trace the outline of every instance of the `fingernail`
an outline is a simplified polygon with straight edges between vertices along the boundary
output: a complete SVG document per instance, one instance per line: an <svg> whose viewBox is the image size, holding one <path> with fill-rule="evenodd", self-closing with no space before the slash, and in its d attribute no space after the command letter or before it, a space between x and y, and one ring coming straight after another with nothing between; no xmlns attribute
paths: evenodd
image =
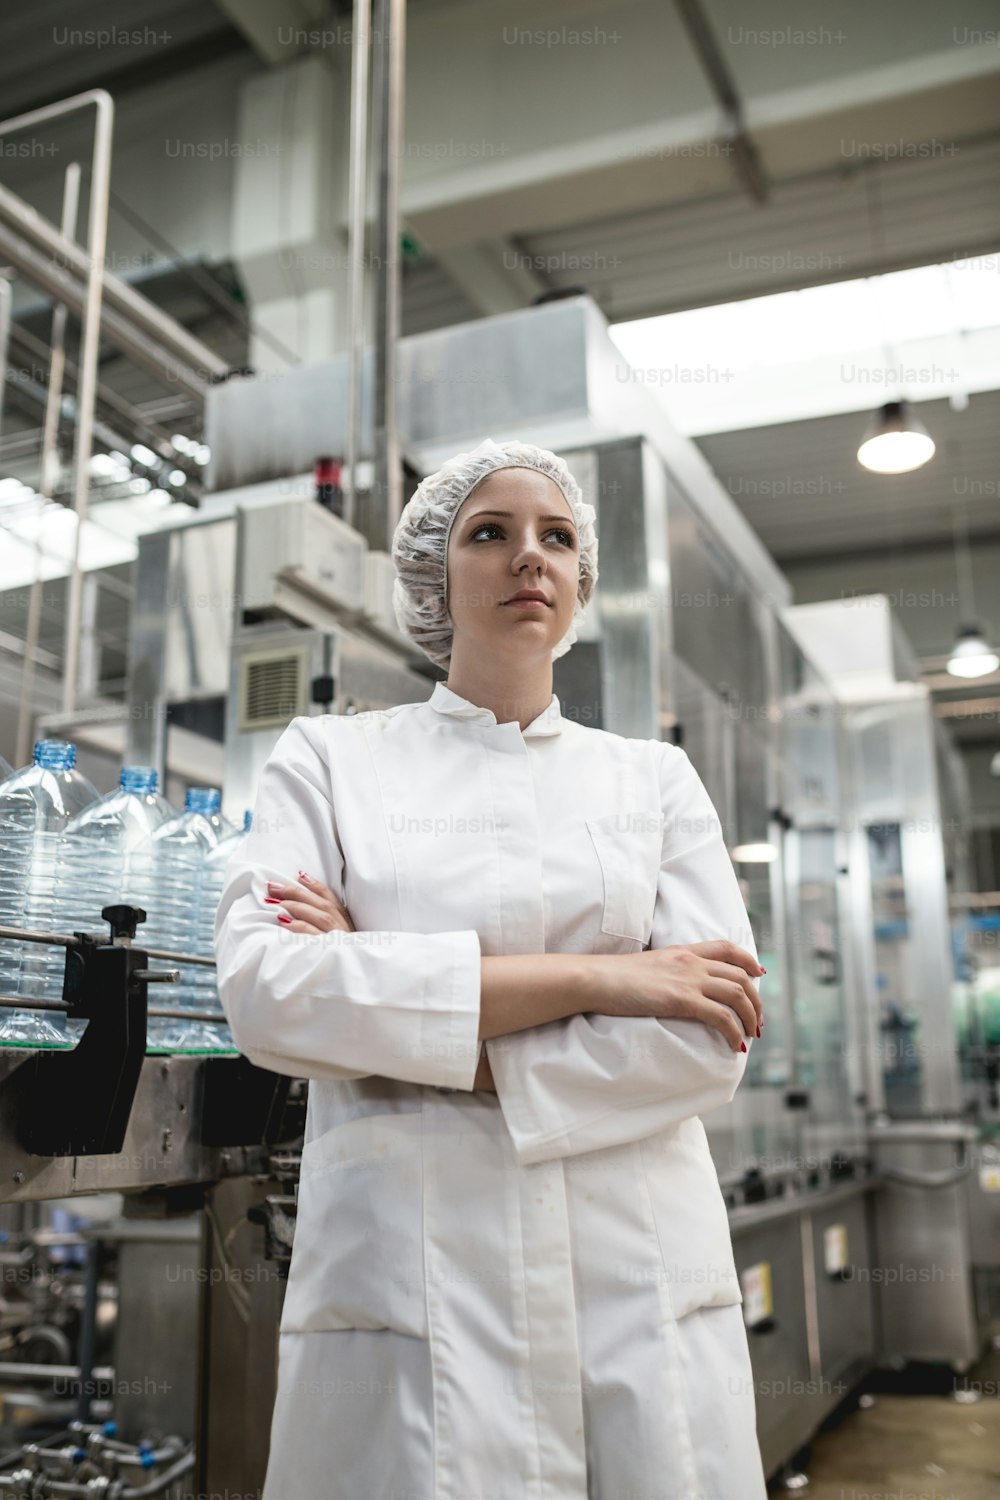
<svg viewBox="0 0 1000 1500"><path fill-rule="evenodd" d="M277 913L277 921L287 924L291 923L293 919L288 915L284 913Z"/></svg>
<svg viewBox="0 0 1000 1500"><path fill-rule="evenodd" d="M761 1029L759 1025L758 1025L756 1029L756 1033L757 1037L760 1037L761 1033Z"/></svg>
<svg viewBox="0 0 1000 1500"><path fill-rule="evenodd" d="M762 967L760 969L760 973L763 974L767 972L766 968Z"/></svg>
<svg viewBox="0 0 1000 1500"><path fill-rule="evenodd" d="M747 1050L745 1043L741 1043L741 1051L745 1053Z"/></svg>
<svg viewBox="0 0 1000 1500"><path fill-rule="evenodd" d="M299 870L298 872L299 878L306 882L310 881L311 877L303 871Z"/></svg>
<svg viewBox="0 0 1000 1500"><path fill-rule="evenodd" d="M264 898L265 904L281 904L279 898L270 896Z"/></svg>

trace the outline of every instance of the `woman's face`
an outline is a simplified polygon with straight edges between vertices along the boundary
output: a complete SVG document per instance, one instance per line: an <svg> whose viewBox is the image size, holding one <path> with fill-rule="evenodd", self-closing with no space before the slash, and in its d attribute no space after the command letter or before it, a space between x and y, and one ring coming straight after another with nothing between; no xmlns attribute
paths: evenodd
<svg viewBox="0 0 1000 1500"><path fill-rule="evenodd" d="M448 610L457 643L475 645L485 651L513 651L550 657L552 648L566 635L573 621L579 574L579 540L568 501L554 481L533 469L507 468L486 477L463 502L452 527L447 554ZM524 589L540 591L546 602L527 606L507 601Z"/></svg>

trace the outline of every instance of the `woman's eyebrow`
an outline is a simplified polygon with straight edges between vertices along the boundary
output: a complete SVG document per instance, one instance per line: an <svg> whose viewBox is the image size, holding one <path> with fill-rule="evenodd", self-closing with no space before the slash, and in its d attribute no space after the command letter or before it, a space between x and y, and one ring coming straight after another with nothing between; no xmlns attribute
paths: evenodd
<svg viewBox="0 0 1000 1500"><path fill-rule="evenodd" d="M574 524L569 517L554 515L547 515L539 518L544 521L557 521L573 528ZM514 513L497 510L487 510L476 513L471 519L476 519L480 516L492 515L510 518Z"/></svg>

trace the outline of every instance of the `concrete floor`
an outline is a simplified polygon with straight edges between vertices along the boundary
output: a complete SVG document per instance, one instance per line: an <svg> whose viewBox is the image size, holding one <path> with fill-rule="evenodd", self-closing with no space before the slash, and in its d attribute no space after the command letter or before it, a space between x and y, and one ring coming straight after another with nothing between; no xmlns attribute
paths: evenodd
<svg viewBox="0 0 1000 1500"><path fill-rule="evenodd" d="M811 1500L1000 1500L1000 1347L994 1347L979 1364L961 1377L941 1368L911 1367L901 1375L883 1371L873 1372L859 1390L872 1401L835 1418L819 1432L799 1461L810 1482L807 1489L796 1492ZM951 1390L981 1390L981 1399L975 1402L956 1401ZM778 1479L769 1488L776 1500L788 1493Z"/></svg>

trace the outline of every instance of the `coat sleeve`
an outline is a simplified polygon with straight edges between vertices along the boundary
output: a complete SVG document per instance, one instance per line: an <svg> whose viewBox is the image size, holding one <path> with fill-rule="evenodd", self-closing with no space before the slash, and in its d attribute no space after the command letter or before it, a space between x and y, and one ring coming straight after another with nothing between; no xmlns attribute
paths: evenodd
<svg viewBox="0 0 1000 1500"><path fill-rule="evenodd" d="M485 1041L499 1100L520 1161L526 1164L634 1142L691 1116L706 1113L732 1100L746 1068L752 1040L746 1038L747 1052L734 1052L718 1030L699 1020L607 1016L589 1012ZM749 918L715 808L698 773L684 750L663 742L660 775L664 833L650 948L726 938L758 956Z"/></svg>
<svg viewBox="0 0 1000 1500"><path fill-rule="evenodd" d="M479 1038L481 952L475 930L422 933L395 931L332 932L319 935L289 932L276 921L275 907L264 904L267 880L296 881L299 868L315 873L344 900L344 855L340 844L331 781L320 720L299 716L284 731L262 771L251 829L228 865L215 920L215 948L219 997L238 1049L254 1063L282 1074L327 1080L342 1080L378 1074L403 1081L472 1090L482 1044Z"/></svg>

